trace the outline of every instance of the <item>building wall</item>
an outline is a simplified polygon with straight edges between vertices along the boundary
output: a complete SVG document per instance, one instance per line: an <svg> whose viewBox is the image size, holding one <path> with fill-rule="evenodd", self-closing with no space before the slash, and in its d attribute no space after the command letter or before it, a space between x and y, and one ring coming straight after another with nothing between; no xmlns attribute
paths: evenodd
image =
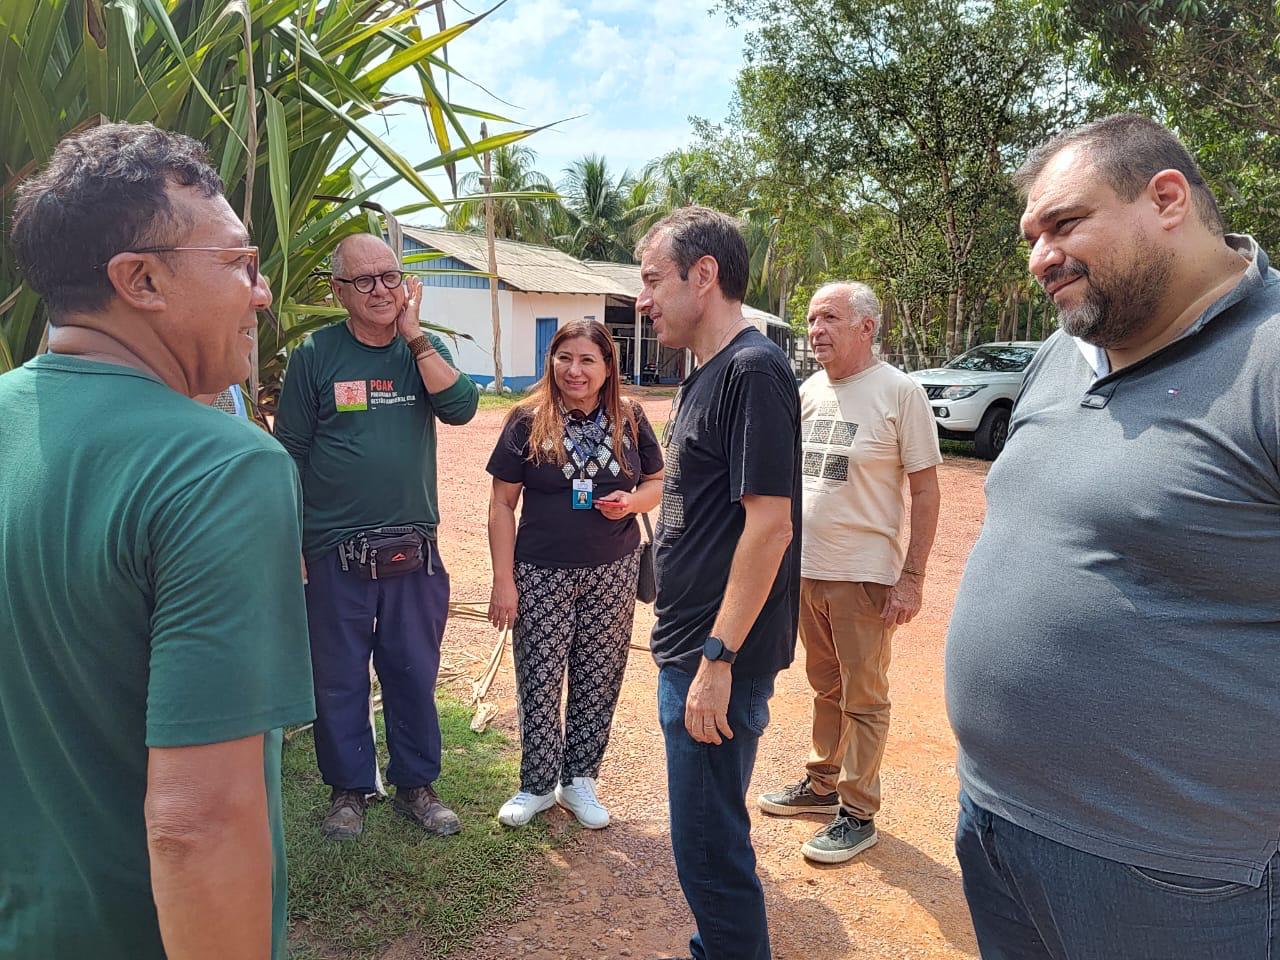
<svg viewBox="0 0 1280 960"><path fill-rule="evenodd" d="M602 295L537 294L501 289L498 293L499 315L502 332L503 383L515 390L527 389L542 373L536 367L536 318L555 317L558 327L571 320L592 316L603 321L605 314L605 299ZM455 286L423 286L423 319L472 336L475 342L459 338L456 342L444 337L459 368L482 386L493 380L492 327L489 292L487 288L467 288Z"/></svg>
<svg viewBox="0 0 1280 960"><path fill-rule="evenodd" d="M422 319L470 335L474 340L443 338L453 355L458 368L482 385L492 379L493 368L492 351L492 324L489 289L429 286L423 286ZM503 338L504 373L508 369L507 361L513 336L512 306L513 292L498 290L499 315Z"/></svg>
<svg viewBox="0 0 1280 960"><path fill-rule="evenodd" d="M570 321L590 317L603 322L605 318L605 295L557 294L541 294L513 292L512 327L516 334L511 340L509 352L504 352L504 381L509 382L514 389L523 389L539 378L542 372L536 369L536 319L541 318L555 318L559 327ZM509 367L505 360L510 356Z"/></svg>

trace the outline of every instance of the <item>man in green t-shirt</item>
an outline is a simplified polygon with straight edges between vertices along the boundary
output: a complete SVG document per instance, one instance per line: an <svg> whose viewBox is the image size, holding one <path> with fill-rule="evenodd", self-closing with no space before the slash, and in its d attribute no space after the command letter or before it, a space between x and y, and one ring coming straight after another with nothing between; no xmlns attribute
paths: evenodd
<svg viewBox="0 0 1280 960"><path fill-rule="evenodd" d="M396 786L395 810L433 834L452 834L461 829L457 816L438 798L433 785L440 772L441 738L434 696L449 598L449 581L437 550L436 421L460 425L472 419L479 403L477 386L455 368L442 341L423 333L419 322L422 282L404 276L395 253L379 237L363 233L343 240L332 256L333 294L348 312L347 320L316 332L291 352L275 424L276 436L295 459L304 491L303 553L308 575L306 594L317 707L315 742L319 769L332 794L321 832L334 841L360 834L369 798L382 792L369 706L371 655L382 687L390 761L386 778ZM372 562L367 538L388 527L399 527L401 549L381 550Z"/></svg>
<svg viewBox="0 0 1280 960"><path fill-rule="evenodd" d="M314 716L300 572L300 495L291 461L262 430L190 399L247 378L256 312L272 302L253 247L200 143L144 125L111 124L63 140L47 167L20 188L13 217L12 246L26 282L47 301L50 320L49 352L0 378L0 705L0 958L135 960L284 957L285 953L285 865L280 813L280 728Z"/></svg>

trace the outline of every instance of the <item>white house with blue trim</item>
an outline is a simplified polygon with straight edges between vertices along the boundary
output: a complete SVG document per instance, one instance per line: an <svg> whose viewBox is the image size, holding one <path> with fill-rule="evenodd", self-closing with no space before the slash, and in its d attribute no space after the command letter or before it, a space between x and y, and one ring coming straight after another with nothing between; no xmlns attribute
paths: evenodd
<svg viewBox="0 0 1280 960"><path fill-rule="evenodd" d="M592 319L604 322L612 315L634 318L635 297L609 277L559 250L505 240L495 241L503 376L506 386L523 391L541 376L547 350L557 327L571 320ZM493 339L488 277L451 274L424 275L422 318L471 336L449 344L459 368L483 386L493 380ZM425 269L487 272L487 250L484 235L403 226L404 257L423 251L436 251L445 256L417 265Z"/></svg>
<svg viewBox="0 0 1280 960"><path fill-rule="evenodd" d="M641 286L639 265L582 261L554 248L496 239L495 254L504 384L515 390L527 389L542 375L548 346L557 328L572 319L596 319L608 325L617 346L622 369L637 383L679 383L693 367L689 352L660 346L648 320L635 312ZM420 264L408 263L407 269L462 271L424 275L422 318L470 336L449 344L459 368L482 387L493 380L493 344L486 243L483 235L402 225L404 256L433 251L442 256ZM744 306L744 316L792 355L791 327L774 315Z"/></svg>

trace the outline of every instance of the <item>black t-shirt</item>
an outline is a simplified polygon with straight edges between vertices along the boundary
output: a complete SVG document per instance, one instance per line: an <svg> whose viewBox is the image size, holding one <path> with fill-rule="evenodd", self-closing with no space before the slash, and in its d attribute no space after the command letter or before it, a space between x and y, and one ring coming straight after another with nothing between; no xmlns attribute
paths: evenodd
<svg viewBox="0 0 1280 960"><path fill-rule="evenodd" d="M499 480L523 484L523 502L515 546L515 560L546 568L581 568L601 565L621 559L639 547L640 535L635 515L620 521L609 520L598 509L572 509L573 479L588 478L593 482L592 499L598 500L616 491L633 491L644 476L652 476L663 470L663 457L652 428L639 404L634 404L639 442L626 427L622 440L624 458L630 476L613 457L614 425L597 410L583 421L569 421L560 441L566 444L566 463L560 466L550 460L536 465L528 458L532 413L519 409L507 420L487 465L487 471ZM592 431L598 422L599 434ZM591 437L603 442L590 443Z"/></svg>
<svg viewBox="0 0 1280 960"><path fill-rule="evenodd" d="M799 401L795 378L782 351L754 328L743 332L684 381L665 447L667 463L655 555L658 592L651 646L657 664L695 673L727 587L731 561L745 523L744 495L784 496L792 498L792 538L764 605L737 656L733 669L734 677L767 675L788 667L793 660L798 622L801 541Z"/></svg>

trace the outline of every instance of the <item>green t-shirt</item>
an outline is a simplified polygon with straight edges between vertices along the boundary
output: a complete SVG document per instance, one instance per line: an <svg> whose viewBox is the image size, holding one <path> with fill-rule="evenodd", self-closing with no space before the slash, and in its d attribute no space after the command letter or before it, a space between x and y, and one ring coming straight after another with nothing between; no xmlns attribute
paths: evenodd
<svg viewBox="0 0 1280 960"><path fill-rule="evenodd" d="M297 462L304 493L303 547L308 559L323 553L360 531L386 525L411 525L434 540L438 518L435 419L450 424L464 424L473 418L478 404L478 388L464 373L446 390L429 395L408 346L399 337L383 348L359 343L343 322L319 330L291 352L275 424L275 436ZM432 335L433 345L449 363L453 360L442 342Z"/></svg>
<svg viewBox="0 0 1280 960"><path fill-rule="evenodd" d="M0 378L0 781L0 958L147 960L164 956L151 889L144 817L148 748L200 745L267 733L264 771L274 852L273 890L275 957L285 956L285 867L280 800L280 727L315 716L300 565L300 507L295 470L285 452L258 427L196 402L129 368L48 353Z"/></svg>

